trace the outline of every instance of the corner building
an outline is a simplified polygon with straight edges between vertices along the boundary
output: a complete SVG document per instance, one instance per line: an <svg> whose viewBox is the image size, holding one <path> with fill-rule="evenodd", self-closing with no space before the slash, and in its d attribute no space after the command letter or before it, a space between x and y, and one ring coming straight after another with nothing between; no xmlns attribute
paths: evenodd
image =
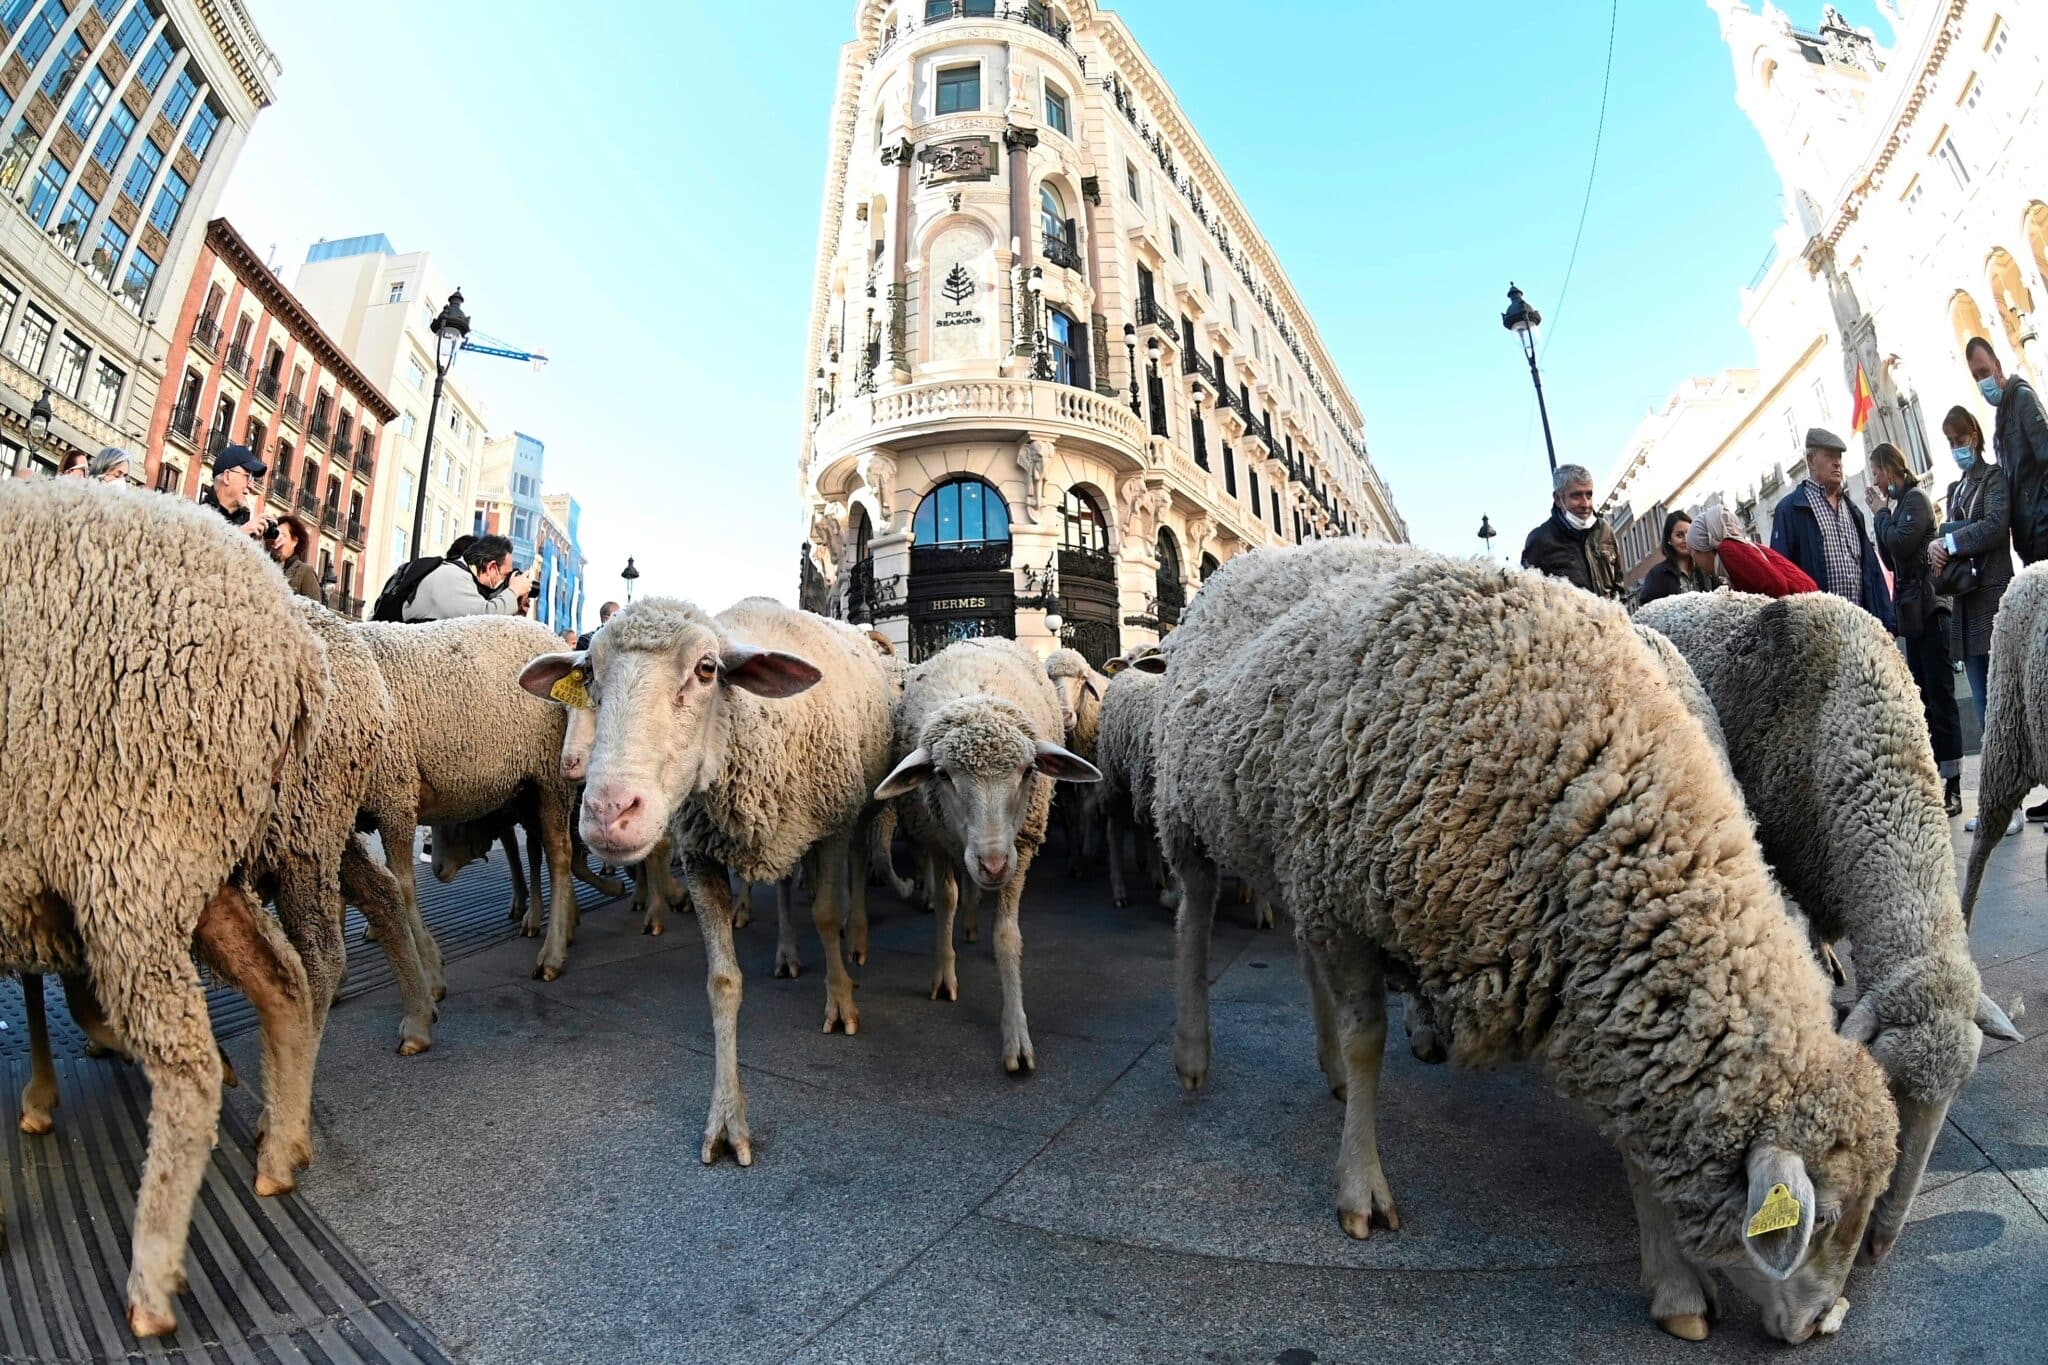
<svg viewBox="0 0 2048 1365"><path fill-rule="evenodd" d="M1277 260L1121 18L1087 0L1051 5L995 0L859 0L836 91L806 372L800 487L809 517L807 591L837 616L871 625L919 660L960 638L1008 635L1044 651L1064 642L1097 662L1170 631L1205 576L1245 548L1345 534L1405 541L1406 528L1367 454L1363 420Z"/></svg>

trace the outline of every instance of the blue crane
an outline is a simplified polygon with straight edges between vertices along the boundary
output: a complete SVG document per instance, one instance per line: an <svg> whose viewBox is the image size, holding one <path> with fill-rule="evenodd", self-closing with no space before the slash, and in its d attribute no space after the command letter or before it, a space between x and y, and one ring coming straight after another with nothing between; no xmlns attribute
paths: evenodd
<svg viewBox="0 0 2048 1365"><path fill-rule="evenodd" d="M549 361L544 351L522 349L500 339L477 332L472 332L465 336L460 346L460 350L528 362L537 370Z"/></svg>

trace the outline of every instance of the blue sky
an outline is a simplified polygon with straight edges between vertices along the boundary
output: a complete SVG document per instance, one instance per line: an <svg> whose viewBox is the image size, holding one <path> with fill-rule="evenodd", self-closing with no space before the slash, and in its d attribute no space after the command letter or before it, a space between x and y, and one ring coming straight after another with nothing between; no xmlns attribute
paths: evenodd
<svg viewBox="0 0 2048 1365"><path fill-rule="evenodd" d="M545 371L472 355L461 361L500 431L517 427L547 442L547 484L581 499L595 606L633 554L648 588L722 604L755 591L793 597L801 517L794 474L830 99L851 2L546 5L355 0L346 5L254 0L254 16L285 66L277 104L257 122L220 206L288 282L312 240L383 231L400 250L427 249L464 293L478 329L551 354ZM1549 320L1543 371L1560 458L1604 470L1640 417L1682 377L1752 360L1735 308L1778 219L1778 184L1757 137L1734 105L1732 66L1705 0L1622 0L1600 169L1576 269L1559 307L1594 134L1609 21L1605 4L1478 0L1452 7L1296 0L1123 0L1115 5L1168 81L1283 263L1368 419L1368 443L1418 543L1472 551L1481 514L1491 516L1509 553L1547 509L1548 477L1524 360L1498 320L1512 278ZM1845 0L1844 13L1889 39L1872 0ZM1795 22L1816 23L1820 0L1788 0Z"/></svg>

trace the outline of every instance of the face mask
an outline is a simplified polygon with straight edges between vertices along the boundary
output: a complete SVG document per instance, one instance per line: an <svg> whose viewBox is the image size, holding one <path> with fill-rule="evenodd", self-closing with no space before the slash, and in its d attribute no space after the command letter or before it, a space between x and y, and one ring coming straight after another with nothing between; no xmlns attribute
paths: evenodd
<svg viewBox="0 0 2048 1365"><path fill-rule="evenodd" d="M1589 515L1582 517L1567 510L1564 515L1567 522L1574 530L1583 531L1589 530L1595 525L1597 517Z"/></svg>
<svg viewBox="0 0 2048 1365"><path fill-rule="evenodd" d="M1973 448L1968 446L1952 448L1951 454L1959 469L1967 472L1975 462L1976 454Z"/></svg>
<svg viewBox="0 0 2048 1365"><path fill-rule="evenodd" d="M1979 380L1979 388L1987 402L1995 407L2002 401L2003 387L1996 378L1986 377Z"/></svg>

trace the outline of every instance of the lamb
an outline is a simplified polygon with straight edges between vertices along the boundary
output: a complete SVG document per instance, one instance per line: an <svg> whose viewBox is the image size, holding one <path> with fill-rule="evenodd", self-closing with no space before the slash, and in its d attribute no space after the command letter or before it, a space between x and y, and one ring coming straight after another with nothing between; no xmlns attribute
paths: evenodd
<svg viewBox="0 0 2048 1365"><path fill-rule="evenodd" d="M1066 748L1091 763L1098 763L1097 747L1103 701L1110 679L1098 671L1076 650L1061 647L1045 657L1045 669L1056 690L1066 725ZM1059 791L1057 803L1067 835L1069 876L1077 878L1084 874L1088 852L1104 817L1102 806L1104 783L1074 785Z"/></svg>
<svg viewBox="0 0 2048 1365"><path fill-rule="evenodd" d="M1056 742L1065 732L1057 692L1037 658L1014 641L996 638L958 641L913 670L906 680L896 722L896 751L905 754L874 793L877 801L898 799L901 824L921 853L936 897L936 957L931 998L958 1001L952 931L956 885L972 908L983 890L997 893L995 951L1003 998L1001 1029L1003 1064L1010 1073L1035 1069L1035 1057L1022 1001L1019 905L1029 867L1043 841L1052 795L1051 780L1099 782L1100 771Z"/></svg>
<svg viewBox="0 0 2048 1365"><path fill-rule="evenodd" d="M1892 1183L1876 1206L1862 1253L1869 1264L1882 1260L1898 1237L1949 1107L1976 1069L1983 1036L2019 1038L2006 1014L1985 996L1969 951L1947 815L1918 692L1897 646L1875 617L1831 594L1802 594L1780 600L1724 592L1669 597L1644 608L1635 619L1667 636L1691 664L1719 712L1734 768L1768 858L1785 890L1805 910L1818 943L1849 939L1859 998L1841 1026L1845 1036L1867 1045L1887 1074L1900 1112L1901 1154Z"/></svg>
<svg viewBox="0 0 2048 1365"><path fill-rule="evenodd" d="M443 824L489 816L511 803L529 783L537 795L543 843L552 875L546 933L533 975L544 981L555 980L564 967L576 919L570 829L575 807L575 784L562 776L563 708L526 696L516 682L528 659L560 642L544 626L521 618L469 617L422 624L357 623L351 627L371 650L393 700L397 722L387 737L364 799L364 811L383 841L387 863L400 888L405 918L435 993L441 990L441 955L419 914L410 853L418 823Z"/></svg>
<svg viewBox="0 0 2048 1365"><path fill-rule="evenodd" d="M1407 979L1443 1020L1454 1060L1479 1066L1532 1057L1547 1063L1560 1090L1592 1111L1623 1151L1636 1201L1652 1316L1674 1335L1704 1337L1717 1269L1758 1300L1767 1331L1792 1342L1810 1336L1833 1307L1896 1155L1896 1117L1876 1063L1834 1030L1826 982L1781 903L1744 813L1703 733L1619 608L1555 580L1469 561L1336 543L1238 556L1211 578L1166 646L1170 690L1159 714L1155 808L1165 849L1185 885L1184 917L1212 914L1220 870L1271 877L1291 912L1338 1032L1348 1089L1338 1177L1340 1223L1355 1238L1400 1223L1376 1150L1375 1109L1389 976Z"/></svg>
<svg viewBox="0 0 2048 1365"><path fill-rule="evenodd" d="M282 1193L309 1152L311 1004L303 966L272 920L237 883L266 837L281 771L312 748L328 703L321 644L290 608L276 568L210 511L138 491L54 481L0 485L0 650L8 677L0 770L0 969L89 976L115 1041L144 1067L151 1088L150 1141L138 1187L127 1295L128 1323L139 1338L171 1332L191 1212L212 1146L220 1104L221 1069L193 954L246 992L262 1016L267 1106L256 1181L259 1194Z"/></svg>
<svg viewBox="0 0 2048 1365"><path fill-rule="evenodd" d="M1965 928L1969 925L1990 855L2005 835L2008 823L2031 788L2048 781L2048 699L2048 680L2048 567L2029 566L2014 576L2001 601L1994 622L1978 798L1977 826L1968 862L1962 904Z"/></svg>
<svg viewBox="0 0 2048 1365"><path fill-rule="evenodd" d="M700 1153L707 1165L728 1145L740 1166L752 1164L752 1143L737 1065L737 1013L743 988L732 942L733 912L728 868L750 881L781 881L810 855L815 918L828 964L825 1031L857 1032L858 1017L840 943L841 904L850 856L855 903L864 900L867 846L862 819L869 793L887 770L893 686L885 663L857 629L765 599L749 598L714 616L678 599L654 597L624 607L593 640L587 660L596 725L580 822L591 850L615 864L640 861L671 832L684 856L687 884L707 946L707 980L716 1044L715 1083ZM522 686L544 697L577 665L575 654L543 653L521 675Z"/></svg>

